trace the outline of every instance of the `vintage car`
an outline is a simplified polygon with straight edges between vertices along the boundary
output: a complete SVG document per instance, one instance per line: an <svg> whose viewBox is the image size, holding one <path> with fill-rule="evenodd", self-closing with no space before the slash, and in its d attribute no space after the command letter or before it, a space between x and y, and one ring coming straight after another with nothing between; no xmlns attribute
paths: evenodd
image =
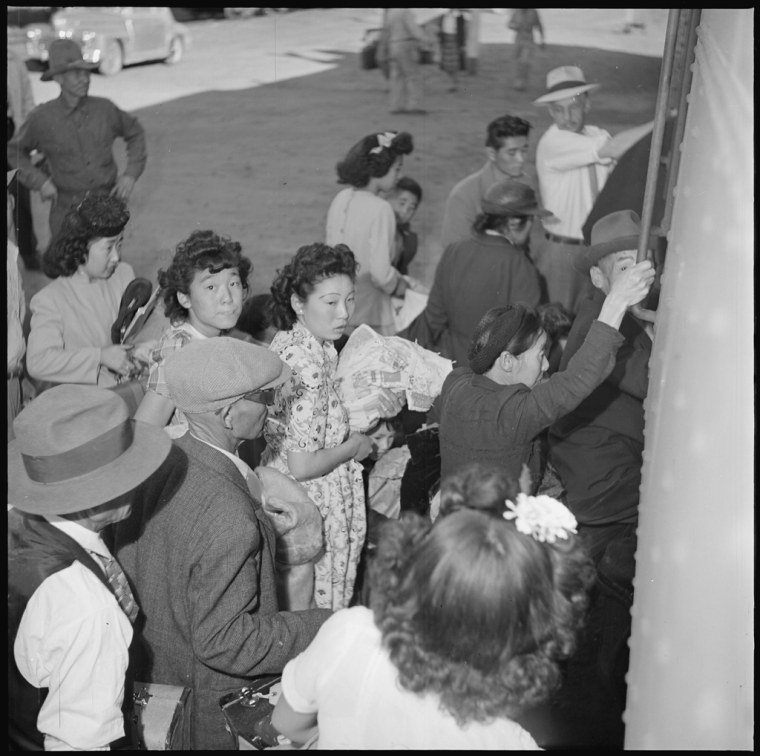
<svg viewBox="0 0 760 756"><path fill-rule="evenodd" d="M48 46L53 39L64 37L73 39L80 44L85 60L98 64L98 71L105 75L115 75L126 65L150 61L162 61L172 65L180 60L190 41L189 30L185 25L177 22L168 7L115 7L65 7L53 13L48 24L30 24L25 27L27 56L30 61L44 63L48 60Z"/></svg>

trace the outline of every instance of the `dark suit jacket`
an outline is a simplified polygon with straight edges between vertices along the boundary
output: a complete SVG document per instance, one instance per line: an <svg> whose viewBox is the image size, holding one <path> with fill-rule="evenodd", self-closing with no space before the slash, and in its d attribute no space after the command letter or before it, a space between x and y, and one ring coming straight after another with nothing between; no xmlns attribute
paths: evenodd
<svg viewBox="0 0 760 756"><path fill-rule="evenodd" d="M225 729L219 698L248 684L253 676L280 672L286 662L307 646L330 611L280 612L277 605L274 565L274 535L259 502L253 501L243 476L227 456L188 434L177 440L165 465L138 490L133 517L116 527L114 549L131 580L145 620L141 636L144 657L136 660L136 673L151 682L189 686L192 690L192 749L233 749L236 745Z"/></svg>

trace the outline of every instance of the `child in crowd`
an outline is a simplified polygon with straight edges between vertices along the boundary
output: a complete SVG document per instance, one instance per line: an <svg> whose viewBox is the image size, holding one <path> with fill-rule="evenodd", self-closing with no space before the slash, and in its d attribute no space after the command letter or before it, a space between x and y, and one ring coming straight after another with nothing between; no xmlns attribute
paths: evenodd
<svg viewBox="0 0 760 756"><path fill-rule="evenodd" d="M325 241L329 245L346 244L354 254L359 265L356 281L356 306L349 323L348 333L361 324L367 324L382 335L392 335L397 331L392 296L403 299L409 283L393 265L396 222L393 209L381 195L395 188L402 167L403 157L413 151L413 137L407 132L388 131L366 136L354 145L336 166L339 183L349 185L335 196L327 212Z"/></svg>
<svg viewBox="0 0 760 756"><path fill-rule="evenodd" d="M418 182L409 177L403 176L397 180L395 187L385 196L393 209L396 220L396 230L392 265L403 275L407 275L409 264L416 255L418 248L418 235L410 229L410 223L417 210L422 199L422 189Z"/></svg>
<svg viewBox="0 0 760 756"><path fill-rule="evenodd" d="M163 293L164 311L170 323L151 354L148 383L146 393L134 418L161 427L170 425L167 431L173 439L185 434L187 426L183 413L175 408L164 376L164 362L169 354L182 348L192 340L209 338L225 334L237 324L248 287L248 276L252 269L252 262L243 255L240 243L209 230L193 232L188 238L178 244L169 269L159 271L158 280Z"/></svg>
<svg viewBox="0 0 760 756"><path fill-rule="evenodd" d="M572 514L560 503L546 497L533 498L521 493L506 501L502 491L518 488L501 483L500 473L482 469L473 474L466 470L444 485L442 517L432 525L412 513L387 523L370 566L370 608L358 606L338 612L326 621L309 647L284 667L281 693L271 721L281 733L298 745L318 735L318 748L383 749L539 749L533 737L513 719L523 710L545 699L562 679L558 662L574 652L576 634L586 608L586 592L595 574L575 534L576 524Z"/></svg>

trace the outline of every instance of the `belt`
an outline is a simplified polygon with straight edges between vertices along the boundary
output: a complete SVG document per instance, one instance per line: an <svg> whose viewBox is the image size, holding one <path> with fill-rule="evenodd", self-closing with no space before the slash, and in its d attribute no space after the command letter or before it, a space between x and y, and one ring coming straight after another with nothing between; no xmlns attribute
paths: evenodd
<svg viewBox="0 0 760 756"><path fill-rule="evenodd" d="M553 234L545 230L545 237L549 240L556 243L574 245L583 245L584 241L580 239Z"/></svg>
<svg viewBox="0 0 760 756"><path fill-rule="evenodd" d="M7 376L8 380L14 378L23 376L23 366L18 366L14 368L8 369Z"/></svg>

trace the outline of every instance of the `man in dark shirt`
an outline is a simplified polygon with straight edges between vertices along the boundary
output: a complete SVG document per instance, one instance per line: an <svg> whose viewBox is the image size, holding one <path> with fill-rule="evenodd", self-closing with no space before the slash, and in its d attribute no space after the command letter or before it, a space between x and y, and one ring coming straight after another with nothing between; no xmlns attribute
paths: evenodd
<svg viewBox="0 0 760 756"><path fill-rule="evenodd" d="M615 367L602 384L573 411L554 424L549 433L550 458L567 489L567 504L577 518L595 563L599 563L610 543L619 538L635 538L644 436L644 402L648 386L648 367L652 343L650 326L628 311L619 329L626 340L617 352ZM609 214L596 223L591 235L592 244L585 249L579 263L588 273L595 288L593 295L583 302L570 331L560 366L562 371L584 341L591 324L597 317L606 294L617 277L636 262L640 223L638 215L629 209ZM633 561L625 567L632 579ZM654 246L657 239L651 238L650 246Z"/></svg>
<svg viewBox="0 0 760 756"><path fill-rule="evenodd" d="M54 79L61 88L60 96L35 108L7 146L7 161L12 168L18 168L21 180L29 188L39 191L43 199L52 201L49 223L51 234L55 236L68 209L79 202L88 191L105 189L127 201L146 164L146 147L144 130L137 118L123 111L108 99L88 96L90 73L98 64L85 62L78 44L69 38L52 41L49 48L49 69L40 77L45 81ZM127 165L120 177L113 153L113 144L120 136L126 143ZM45 155L45 161L37 166L32 162L32 155L36 150Z"/></svg>

